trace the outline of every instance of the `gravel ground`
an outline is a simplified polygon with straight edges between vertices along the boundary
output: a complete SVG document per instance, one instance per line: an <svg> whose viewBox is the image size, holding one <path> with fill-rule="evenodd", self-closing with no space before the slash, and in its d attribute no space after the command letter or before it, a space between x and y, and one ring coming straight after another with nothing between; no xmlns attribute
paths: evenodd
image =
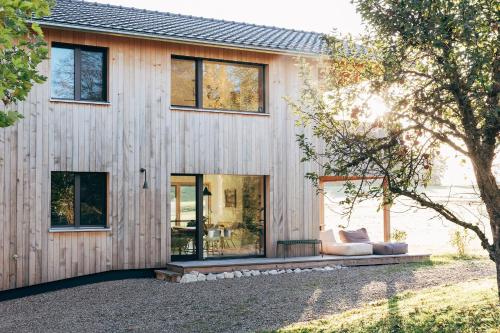
<svg viewBox="0 0 500 333"><path fill-rule="evenodd" d="M149 279L134 279L99 283L46 293L0 303L0 332L242 332L274 329L299 321L311 320L358 306L363 303L385 298L404 290L421 288L464 281L494 275L494 265L486 261L467 261L431 267L419 267L405 265L354 267L328 272L291 273L274 276L262 276L186 284L175 284Z"/></svg>

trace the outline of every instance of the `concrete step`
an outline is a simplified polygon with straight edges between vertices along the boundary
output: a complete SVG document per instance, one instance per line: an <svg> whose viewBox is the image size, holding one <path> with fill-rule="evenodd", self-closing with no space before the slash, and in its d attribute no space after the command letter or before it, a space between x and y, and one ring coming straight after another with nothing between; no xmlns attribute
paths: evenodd
<svg viewBox="0 0 500 333"><path fill-rule="evenodd" d="M178 283L182 277L182 274L180 273L168 270L154 270L156 279L158 279L164 281Z"/></svg>

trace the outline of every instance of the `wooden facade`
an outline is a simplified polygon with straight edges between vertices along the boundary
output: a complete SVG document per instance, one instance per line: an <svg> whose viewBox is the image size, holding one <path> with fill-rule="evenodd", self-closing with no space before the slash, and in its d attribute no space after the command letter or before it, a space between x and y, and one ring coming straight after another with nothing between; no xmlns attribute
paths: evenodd
<svg viewBox="0 0 500 333"><path fill-rule="evenodd" d="M65 30L45 29L47 43L57 42L108 47L108 89L109 103L86 103L50 101L50 61L44 61L39 70L49 78L46 82L33 88L26 101L18 105L18 110L26 117L13 127L0 129L0 270L0 290L13 288L111 270L164 267L170 260L170 212L169 201L170 175L175 173L255 175L267 175L267 257L275 256L275 242L280 239L306 239L319 237L319 201L310 182L304 178L307 166L300 162L300 151L295 141L294 115L284 100L285 96L296 96L300 82L297 74L296 59L287 55L175 43ZM176 110L170 108L170 60L172 55L180 55L266 64L267 114L253 114ZM92 231L50 232L50 171L92 171L108 173L108 231ZM147 168L149 189L142 189L143 175L140 168Z"/></svg>

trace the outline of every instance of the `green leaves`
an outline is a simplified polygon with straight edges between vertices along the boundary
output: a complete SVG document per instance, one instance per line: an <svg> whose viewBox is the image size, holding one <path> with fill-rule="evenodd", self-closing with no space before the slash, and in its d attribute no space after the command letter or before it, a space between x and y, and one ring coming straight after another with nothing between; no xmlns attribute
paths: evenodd
<svg viewBox="0 0 500 333"><path fill-rule="evenodd" d="M16 111L11 111L3 112L5 111L0 111L0 127L7 127L12 125L18 120L24 118L22 114L21 114Z"/></svg>
<svg viewBox="0 0 500 333"><path fill-rule="evenodd" d="M44 82L46 78L38 73L37 66L47 58L48 51L43 38L43 33L38 24L28 22L34 17L40 17L49 15L52 1L44 0L0 0L0 100L4 103L0 108L0 127L6 127L12 125L23 116L15 111L9 110L13 104L24 100L34 84Z"/></svg>

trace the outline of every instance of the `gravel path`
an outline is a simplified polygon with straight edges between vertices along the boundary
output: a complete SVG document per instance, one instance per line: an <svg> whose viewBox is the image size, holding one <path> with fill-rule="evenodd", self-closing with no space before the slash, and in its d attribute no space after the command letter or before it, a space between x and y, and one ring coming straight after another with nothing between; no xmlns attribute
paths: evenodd
<svg viewBox="0 0 500 333"><path fill-rule="evenodd" d="M243 332L277 328L296 322L314 319L358 306L363 303L389 297L399 291L452 283L493 275L495 266L487 261L467 261L444 265L417 268L406 265L355 267L328 272L293 273L274 276L263 276L185 284L175 284L149 279L135 279L100 283L61 290L0 303L0 332L202 332Z"/></svg>

